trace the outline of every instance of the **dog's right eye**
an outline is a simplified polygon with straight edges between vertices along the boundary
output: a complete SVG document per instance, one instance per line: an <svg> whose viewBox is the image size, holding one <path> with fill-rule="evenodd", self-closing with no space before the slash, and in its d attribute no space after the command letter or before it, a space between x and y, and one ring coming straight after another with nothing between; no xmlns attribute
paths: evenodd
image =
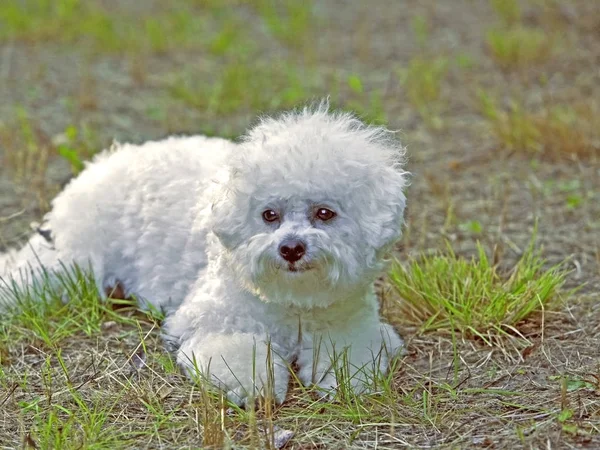
<svg viewBox="0 0 600 450"><path fill-rule="evenodd" d="M262 214L262 217L265 222L273 222L278 220L279 219L279 215L273 210L267 209L269 210L265 210Z"/></svg>

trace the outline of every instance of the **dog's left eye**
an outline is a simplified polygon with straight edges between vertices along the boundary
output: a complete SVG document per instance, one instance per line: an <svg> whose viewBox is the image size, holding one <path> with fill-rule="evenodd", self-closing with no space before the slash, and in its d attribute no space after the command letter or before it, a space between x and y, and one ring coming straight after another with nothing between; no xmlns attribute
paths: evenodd
<svg viewBox="0 0 600 450"><path fill-rule="evenodd" d="M279 219L279 215L275 211L268 209L269 210L265 210L262 214L262 217L265 222L273 222Z"/></svg>
<svg viewBox="0 0 600 450"><path fill-rule="evenodd" d="M328 221L332 219L336 216L335 212L329 209L325 208L318 208L316 212L315 216L319 219L323 221Z"/></svg>

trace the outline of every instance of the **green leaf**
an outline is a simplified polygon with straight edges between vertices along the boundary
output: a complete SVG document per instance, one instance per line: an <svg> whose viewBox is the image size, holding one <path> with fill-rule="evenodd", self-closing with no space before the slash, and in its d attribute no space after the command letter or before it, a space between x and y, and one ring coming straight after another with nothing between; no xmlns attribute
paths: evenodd
<svg viewBox="0 0 600 450"><path fill-rule="evenodd" d="M567 408L568 409L564 409L559 413L558 418L559 422L563 423L564 422L568 420L573 416L573 412L571 409Z"/></svg>
<svg viewBox="0 0 600 450"><path fill-rule="evenodd" d="M355 75L351 75L348 79L348 85L351 89L353 91L358 94L363 93L363 86L361 81L359 77Z"/></svg>
<svg viewBox="0 0 600 450"><path fill-rule="evenodd" d="M582 201L583 203L583 199L581 196L575 195L569 195L567 198L566 203L568 208L570 209L574 209L581 205Z"/></svg>
<svg viewBox="0 0 600 450"><path fill-rule="evenodd" d="M74 173L80 172L85 167L77 151L76 150L65 145L58 146L58 153L71 164L72 169Z"/></svg>
<svg viewBox="0 0 600 450"><path fill-rule="evenodd" d="M69 142L72 142L76 140L78 135L78 131L76 127L73 125L71 125L66 128L64 133L67 138L68 138Z"/></svg>
<svg viewBox="0 0 600 450"><path fill-rule="evenodd" d="M475 220L460 224L459 227L462 231L466 231L471 232L476 234L480 234L483 230L483 228L480 222L476 220Z"/></svg>

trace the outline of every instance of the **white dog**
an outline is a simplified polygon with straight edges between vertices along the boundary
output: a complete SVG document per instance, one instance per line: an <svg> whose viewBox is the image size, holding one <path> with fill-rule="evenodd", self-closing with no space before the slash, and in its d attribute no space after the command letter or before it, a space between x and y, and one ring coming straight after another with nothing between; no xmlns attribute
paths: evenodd
<svg viewBox="0 0 600 450"><path fill-rule="evenodd" d="M117 283L142 303L163 309L168 314L163 328L170 341L177 344L177 361L192 375L198 371L224 390L231 401L241 404L267 389L281 403L286 395L292 362L298 367L298 377L306 386L317 385L326 393L338 387L333 359L345 352L353 387L361 392L375 372L386 370L390 357L397 353L403 342L390 325L381 322L373 283L383 267L385 254L400 236L405 200L406 172L402 171L403 149L384 128L366 126L350 114L329 112L326 104L260 120L238 143L207 137L176 137L140 145L117 145L96 157L54 201L42 227L23 249L0 256L0 275L4 266L4 301L10 297L8 285L31 283L42 267L49 274L70 263L92 268L100 296Z"/></svg>

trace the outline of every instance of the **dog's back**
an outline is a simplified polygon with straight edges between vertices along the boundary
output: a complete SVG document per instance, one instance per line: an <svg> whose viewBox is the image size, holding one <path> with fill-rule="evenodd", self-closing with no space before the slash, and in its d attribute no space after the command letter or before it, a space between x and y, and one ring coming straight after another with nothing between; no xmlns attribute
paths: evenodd
<svg viewBox="0 0 600 450"><path fill-rule="evenodd" d="M0 275L6 280L23 280L23 273L39 272L42 268L50 272L61 269L63 265L77 264L86 269L91 264L101 296L105 287L119 281L129 293L135 294L158 307L180 302L199 269L205 264L203 227L194 228L194 221L201 220L202 210L207 207L211 180L216 176L235 144L223 139L195 136L191 137L178 137L136 145L118 145L96 156L79 176L72 180L52 204L52 210L45 216L43 233L36 233L22 249L0 255ZM191 246L194 250L190 256L186 250ZM186 260L181 259L185 252Z"/></svg>

